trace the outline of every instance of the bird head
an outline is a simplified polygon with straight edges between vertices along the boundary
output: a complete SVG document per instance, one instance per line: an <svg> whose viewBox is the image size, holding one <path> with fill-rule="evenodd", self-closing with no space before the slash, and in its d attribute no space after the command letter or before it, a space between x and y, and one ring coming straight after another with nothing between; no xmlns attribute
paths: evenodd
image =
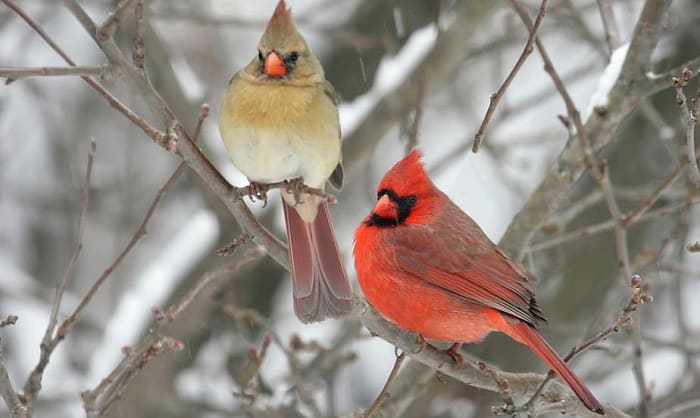
<svg viewBox="0 0 700 418"><path fill-rule="evenodd" d="M396 164L384 175L377 189L377 202L372 212L365 220L365 224L381 226L398 226L405 223L410 224L420 224L426 222L433 213L437 202L436 195L440 193L428 176L421 161L422 153L418 150L414 150Z"/></svg>
<svg viewBox="0 0 700 418"><path fill-rule="evenodd" d="M317 58L313 55L306 42L297 29L292 19L291 12L287 7L284 0L280 0L258 44L258 53L245 70L260 80L296 84L307 84L323 82L324 76L322 67Z"/></svg>

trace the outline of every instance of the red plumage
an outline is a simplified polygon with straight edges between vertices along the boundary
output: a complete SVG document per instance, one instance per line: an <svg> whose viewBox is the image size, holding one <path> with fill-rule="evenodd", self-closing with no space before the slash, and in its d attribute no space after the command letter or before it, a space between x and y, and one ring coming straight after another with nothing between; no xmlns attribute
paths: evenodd
<svg viewBox="0 0 700 418"><path fill-rule="evenodd" d="M356 230L354 252L358 281L368 301L384 316L395 323L428 339L452 342L477 342L493 331L502 332L533 350L566 382L590 410L603 414L602 406L581 381L537 331L538 323L545 320L536 302L532 286L518 266L486 236L477 224L433 184L423 168L420 151L413 151L386 174L378 187L378 203L373 211Z"/></svg>

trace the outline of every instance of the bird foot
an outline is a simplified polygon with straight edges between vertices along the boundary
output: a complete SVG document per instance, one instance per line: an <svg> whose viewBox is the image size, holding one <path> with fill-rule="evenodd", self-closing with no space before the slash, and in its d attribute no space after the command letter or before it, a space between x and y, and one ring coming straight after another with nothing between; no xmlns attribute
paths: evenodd
<svg viewBox="0 0 700 418"><path fill-rule="evenodd" d="M460 369L464 366L465 362L464 358L459 352L462 343L455 343L451 345L448 349L441 349L427 342L423 336L419 334L416 341L418 348L412 352L415 354L421 353L427 346L429 346L437 351L443 352L451 357L455 363L456 369Z"/></svg>
<svg viewBox="0 0 700 418"><path fill-rule="evenodd" d="M456 363L456 369L460 369L464 366L465 362L464 358L459 352L460 346L461 348L461 343L455 343L447 349L442 351L449 355Z"/></svg>
<svg viewBox="0 0 700 418"><path fill-rule="evenodd" d="M423 336L419 334L417 337L416 342L419 346L416 350L413 351L414 355L420 353L425 349L427 345L429 345Z"/></svg>
<svg viewBox="0 0 700 418"><path fill-rule="evenodd" d="M301 199L301 195L304 188L304 181L302 177L298 177L290 180L285 180L286 186L285 190L289 193L292 193L294 197L295 205L297 205L304 202Z"/></svg>
<svg viewBox="0 0 700 418"><path fill-rule="evenodd" d="M253 203L256 199L263 201L263 208L267 205L268 200L267 196L267 192L264 184L256 182L250 182L248 189L248 196Z"/></svg>

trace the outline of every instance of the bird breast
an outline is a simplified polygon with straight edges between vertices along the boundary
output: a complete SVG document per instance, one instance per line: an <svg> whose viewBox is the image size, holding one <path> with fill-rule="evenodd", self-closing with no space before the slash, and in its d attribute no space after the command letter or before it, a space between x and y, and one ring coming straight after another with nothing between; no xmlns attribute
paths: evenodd
<svg viewBox="0 0 700 418"><path fill-rule="evenodd" d="M321 188L339 162L340 154L339 126L336 106L323 92L322 86L296 86L278 83L255 83L235 77L222 103L220 128L222 137L229 155L236 166L252 181L268 183L302 176L308 186Z"/></svg>

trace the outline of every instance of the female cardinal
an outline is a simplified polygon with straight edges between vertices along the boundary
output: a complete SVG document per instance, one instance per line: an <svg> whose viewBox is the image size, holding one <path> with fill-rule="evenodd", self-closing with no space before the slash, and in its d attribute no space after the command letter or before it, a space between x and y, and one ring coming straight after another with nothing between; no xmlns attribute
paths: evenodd
<svg viewBox="0 0 700 418"><path fill-rule="evenodd" d="M529 347L547 363L571 388L587 408L603 415L602 406L581 381L538 332L538 323L545 320L536 302L532 287L519 267L487 237L477 224L432 183L420 161L421 153L415 149L387 173L379 184L376 206L356 230L354 252L358 281L368 301L386 318L428 339L460 343L481 341L490 331L498 331Z"/></svg>
<svg viewBox="0 0 700 418"><path fill-rule="evenodd" d="M253 185L302 178L305 185L322 190L327 180L338 189L342 184L342 167L340 163L340 129L334 89L325 78L323 68L295 27L284 0L280 0L258 45L257 54L249 64L232 78L222 104L220 118L220 131L228 153L233 162ZM295 313L304 322L320 321L328 316L337 317L350 311L352 294L336 241L326 200L317 196L306 194L297 195L289 190L282 192L292 271Z"/></svg>

